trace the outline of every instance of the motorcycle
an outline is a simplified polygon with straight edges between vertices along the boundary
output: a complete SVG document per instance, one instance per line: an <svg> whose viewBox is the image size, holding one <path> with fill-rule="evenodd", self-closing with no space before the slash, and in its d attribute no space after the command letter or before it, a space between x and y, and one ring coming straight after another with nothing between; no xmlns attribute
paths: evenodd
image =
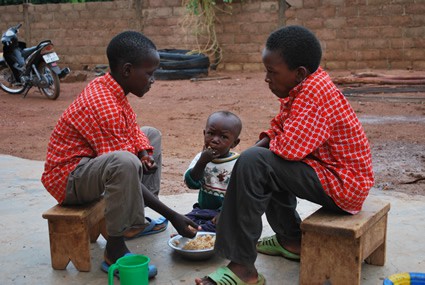
<svg viewBox="0 0 425 285"><path fill-rule="evenodd" d="M0 89L11 94L19 94L24 93L23 97L25 97L30 89L35 86L49 99L54 100L58 98L60 93L60 79L66 76L71 71L68 67L60 69L57 63L60 60L53 47L53 43L49 40L42 41L36 46L27 48L25 42L19 41L17 35L22 24L18 24L9 28L2 36L1 41L3 45L3 54L0 58Z"/></svg>

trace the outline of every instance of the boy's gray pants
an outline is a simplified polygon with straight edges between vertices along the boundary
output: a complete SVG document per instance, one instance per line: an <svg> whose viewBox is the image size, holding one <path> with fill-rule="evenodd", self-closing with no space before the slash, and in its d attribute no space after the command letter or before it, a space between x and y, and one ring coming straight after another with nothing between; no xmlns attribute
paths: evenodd
<svg viewBox="0 0 425 285"><path fill-rule="evenodd" d="M69 174L66 190L65 200L62 205L77 205L91 202L98 199L103 195L105 200L105 218L107 233L111 236L122 236L124 231L131 226L146 224L145 220L144 209L145 205L142 193L143 186L157 196L160 190L161 168L162 161L161 148L161 133L156 129L152 127L141 127L142 131L146 134L151 144L154 148L153 157L158 167L155 173L147 175L143 175L143 167L139 158L132 153L125 151L117 151L101 155L95 158L84 157L77 166L75 170Z"/></svg>
<svg viewBox="0 0 425 285"><path fill-rule="evenodd" d="M258 147L253 147L241 153L234 167L226 193L223 206L217 226L217 232L215 250L219 255L239 264L248 265L253 265L257 257L256 244L262 233L262 215L265 213L270 226L276 234L290 240L301 240L300 226L301 220L296 210L297 202L297 197L308 200L334 211L343 212L324 191L315 171L307 164L297 161L288 161L278 156L266 148Z"/></svg>

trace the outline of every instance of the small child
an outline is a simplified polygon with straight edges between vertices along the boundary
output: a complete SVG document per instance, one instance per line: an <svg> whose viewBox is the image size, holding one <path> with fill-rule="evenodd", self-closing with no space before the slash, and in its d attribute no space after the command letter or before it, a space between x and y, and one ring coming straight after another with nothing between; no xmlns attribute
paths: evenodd
<svg viewBox="0 0 425 285"><path fill-rule="evenodd" d="M215 232L215 224L221 209L227 187L233 167L239 156L239 153L229 151L238 145L240 141L239 137L242 127L242 123L239 117L232 113L227 111L220 111L212 113L208 118L204 132L204 144L203 151L197 154L189 166L184 175L184 180L187 186L191 189L199 189L198 202L193 205L193 210L185 216L201 226L203 231L211 232Z"/></svg>

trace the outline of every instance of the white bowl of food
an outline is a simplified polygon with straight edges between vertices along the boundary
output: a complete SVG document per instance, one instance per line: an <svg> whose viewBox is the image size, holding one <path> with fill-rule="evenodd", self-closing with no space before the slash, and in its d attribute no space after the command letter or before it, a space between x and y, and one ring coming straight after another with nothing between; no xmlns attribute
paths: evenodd
<svg viewBox="0 0 425 285"><path fill-rule="evenodd" d="M169 240L168 245L176 252L183 257L188 259L197 260L205 260L211 258L214 254L214 246L216 235L216 233L210 232L198 232L196 236L192 239L184 237L177 235L173 237Z"/></svg>

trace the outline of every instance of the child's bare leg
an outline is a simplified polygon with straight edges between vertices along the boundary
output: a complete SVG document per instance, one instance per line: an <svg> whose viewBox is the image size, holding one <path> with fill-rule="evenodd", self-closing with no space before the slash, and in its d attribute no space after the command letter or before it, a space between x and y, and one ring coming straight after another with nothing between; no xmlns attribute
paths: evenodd
<svg viewBox="0 0 425 285"><path fill-rule="evenodd" d="M256 269L254 265L250 266L247 266L239 264L232 262L230 262L227 266L229 269L243 281L246 283L250 283L254 284L257 283L258 279L258 274ZM195 279L195 283L198 285L215 285L216 283L212 280L207 277L202 277L204 278L199 278Z"/></svg>

